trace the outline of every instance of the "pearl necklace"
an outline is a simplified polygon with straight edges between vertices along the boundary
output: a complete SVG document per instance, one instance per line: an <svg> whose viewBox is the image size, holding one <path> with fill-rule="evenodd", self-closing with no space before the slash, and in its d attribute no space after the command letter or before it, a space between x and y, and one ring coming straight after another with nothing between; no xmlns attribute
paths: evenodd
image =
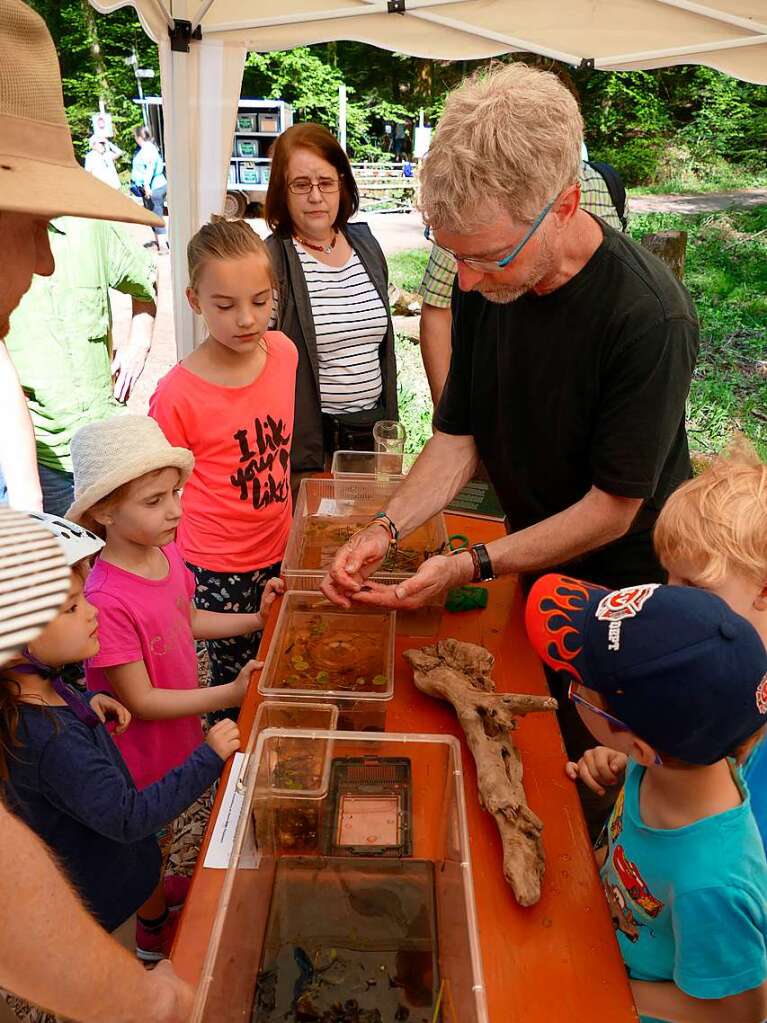
<svg viewBox="0 0 767 1023"><path fill-rule="evenodd" d="M294 235L295 239L303 246L312 250L329 254L332 252L336 245L338 235L338 231L335 229L332 240L327 246L316 245L308 241L301 236L297 234Z"/></svg>

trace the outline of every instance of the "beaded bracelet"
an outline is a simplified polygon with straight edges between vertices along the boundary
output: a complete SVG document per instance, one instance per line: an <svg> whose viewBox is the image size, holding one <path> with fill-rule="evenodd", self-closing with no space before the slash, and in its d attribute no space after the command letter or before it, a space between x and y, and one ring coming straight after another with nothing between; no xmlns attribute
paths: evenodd
<svg viewBox="0 0 767 1023"><path fill-rule="evenodd" d="M370 525L380 525L387 529L390 534L391 539L396 543L399 539L399 531L394 523L387 513L382 510L374 515Z"/></svg>

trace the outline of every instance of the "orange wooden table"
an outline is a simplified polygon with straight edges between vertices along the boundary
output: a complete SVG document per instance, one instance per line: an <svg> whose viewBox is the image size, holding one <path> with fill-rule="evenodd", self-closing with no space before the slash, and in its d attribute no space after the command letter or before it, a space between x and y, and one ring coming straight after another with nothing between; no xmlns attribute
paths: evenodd
<svg viewBox="0 0 767 1023"><path fill-rule="evenodd" d="M528 804L543 819L546 868L542 898L534 908L520 909L501 873L501 843L493 818L479 807L473 759L450 707L417 691L401 650L434 641L404 637L397 639L395 695L387 715L387 732L453 733L461 739L471 853L488 1009L491 1023L591 1023L636 1023L637 1017L599 879L574 785L564 776L565 753L554 714L534 714L521 720L514 739L522 755ZM440 634L484 645L496 656L494 679L500 692L547 693L542 670L526 639L522 623L522 596L514 577L492 582L487 610L444 615ZM208 840L206 835L171 957L179 974L195 985L202 968L225 871L201 868ZM503 534L500 524L449 514L448 530L468 535L473 542L488 542ZM254 683L239 714L244 749L260 697ZM273 613L261 646L264 654L276 621ZM213 812L214 818L225 786L225 774Z"/></svg>

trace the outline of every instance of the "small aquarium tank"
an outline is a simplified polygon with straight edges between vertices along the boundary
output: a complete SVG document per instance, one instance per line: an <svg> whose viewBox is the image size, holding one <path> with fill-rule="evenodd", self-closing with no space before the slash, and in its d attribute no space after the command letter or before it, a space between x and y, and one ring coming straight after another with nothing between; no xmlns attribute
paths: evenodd
<svg viewBox="0 0 767 1023"><path fill-rule="evenodd" d="M292 527L282 564L282 570L288 590L317 590L337 551L363 526L370 522L374 514L384 507L400 481L382 481L372 477L328 479L307 479L302 481L295 507ZM396 549L391 549L382 564L371 579L392 586L411 577L428 558L447 550L447 533L444 517L441 512L400 540ZM397 621L398 631L408 635L434 635L439 627L444 603L444 597L433 604L419 609L399 613Z"/></svg>
<svg viewBox="0 0 767 1023"><path fill-rule="evenodd" d="M283 599L275 630L259 681L259 691L263 696L310 701L333 702L339 709L338 729L349 730L384 729L386 711L394 690L394 661L395 613L381 609L365 608L345 610L333 605L319 592L289 591Z"/></svg>
<svg viewBox="0 0 767 1023"><path fill-rule="evenodd" d="M193 1014L194 1023L465 1023L488 1023L475 912L459 746L455 737L268 729L260 734L245 771L246 795ZM297 764L301 790L286 787Z"/></svg>

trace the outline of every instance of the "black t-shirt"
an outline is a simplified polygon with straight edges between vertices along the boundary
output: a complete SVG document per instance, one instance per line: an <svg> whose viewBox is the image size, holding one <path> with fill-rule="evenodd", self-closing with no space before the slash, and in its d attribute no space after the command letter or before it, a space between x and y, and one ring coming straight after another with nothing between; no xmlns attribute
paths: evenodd
<svg viewBox="0 0 767 1023"><path fill-rule="evenodd" d="M634 573L642 568L643 555L636 564L637 533L647 535L647 580L657 569L649 544L649 532L666 498L691 472L684 421L685 405L698 347L698 324L691 297L663 263L630 239L602 223L604 241L581 271L560 288L542 297L529 292L510 304L493 304L476 292L453 292L453 350L449 376L435 418L435 426L445 433L473 436L513 530L519 530L559 512L582 498L593 485L613 495L645 499L628 536L605 548L618 575L622 548Z"/></svg>

